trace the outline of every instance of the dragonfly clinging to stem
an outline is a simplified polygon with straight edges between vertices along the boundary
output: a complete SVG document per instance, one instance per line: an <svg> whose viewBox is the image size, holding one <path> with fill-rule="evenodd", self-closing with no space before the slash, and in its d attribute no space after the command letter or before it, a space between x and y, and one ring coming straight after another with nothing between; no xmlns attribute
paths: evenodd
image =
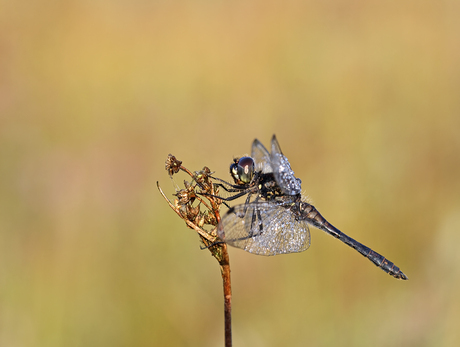
<svg viewBox="0 0 460 347"><path fill-rule="evenodd" d="M235 183L231 184L218 178L214 178L221 182L216 184L233 195L221 199L227 202L247 195L246 202L229 208L219 224L217 232L220 239L230 245L258 255L273 255L300 252L309 248L310 244L309 224L333 236L359 252L387 273L398 279L409 279L395 264L376 252L345 234L328 222L317 210L314 206L305 201L301 194L301 180L295 177L288 160L283 154L274 134L271 143L271 153L267 150L261 142L256 139L253 143L251 157L246 156L234 160L230 167L230 173Z"/></svg>

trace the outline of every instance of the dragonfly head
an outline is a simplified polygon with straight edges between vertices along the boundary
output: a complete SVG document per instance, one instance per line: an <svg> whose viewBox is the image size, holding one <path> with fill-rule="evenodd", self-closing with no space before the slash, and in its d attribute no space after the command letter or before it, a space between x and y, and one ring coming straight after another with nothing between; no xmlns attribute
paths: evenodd
<svg viewBox="0 0 460 347"><path fill-rule="evenodd" d="M241 157L234 160L230 167L230 173L234 180L236 184L240 185L249 184L252 180L254 175L255 169L255 165L254 160L250 157Z"/></svg>

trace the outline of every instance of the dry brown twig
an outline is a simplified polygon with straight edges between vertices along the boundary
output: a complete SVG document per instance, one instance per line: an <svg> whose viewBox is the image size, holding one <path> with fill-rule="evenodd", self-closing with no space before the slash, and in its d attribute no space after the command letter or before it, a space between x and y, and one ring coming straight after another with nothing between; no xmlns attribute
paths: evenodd
<svg viewBox="0 0 460 347"><path fill-rule="evenodd" d="M218 192L210 178L211 171L206 167L199 171L193 173L183 166L181 161L177 160L173 155L169 154L165 163L165 167L171 177L181 171L187 173L192 179L191 183L184 181L185 188L178 191L174 194L176 198L173 203L167 198L157 182L158 189L169 205L174 210L178 216L184 220L188 227L196 231L204 244L218 262L220 266L223 281L224 301L225 347L229 347L232 345L231 326L231 287L229 257L226 243L217 243L216 230L221 217L219 211L222 201L217 196ZM214 227L208 231L203 228L206 224ZM193 205L196 200L199 202L195 207ZM201 210L200 206L204 206L204 211Z"/></svg>

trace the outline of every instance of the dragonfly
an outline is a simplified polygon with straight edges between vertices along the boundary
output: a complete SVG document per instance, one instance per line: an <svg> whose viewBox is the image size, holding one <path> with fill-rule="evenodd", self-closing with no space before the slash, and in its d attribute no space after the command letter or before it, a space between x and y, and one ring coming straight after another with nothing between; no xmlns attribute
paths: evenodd
<svg viewBox="0 0 460 347"><path fill-rule="evenodd" d="M227 197L219 196L224 202L228 202L247 195L245 203L231 207L226 203L229 209L222 217L217 229L219 239L231 246L242 249L250 253L268 256L306 251L309 247L311 242L309 225L321 230L343 242L357 251L387 273L397 279L407 280L408 278L395 264L376 252L345 234L328 222L301 194L301 180L295 177L288 160L283 154L274 134L271 141L271 152L269 152L259 140L255 139L252 145L251 157L247 156L236 158L230 166L230 174L234 181L234 185L220 178L212 177L218 181L217 185L229 193Z"/></svg>

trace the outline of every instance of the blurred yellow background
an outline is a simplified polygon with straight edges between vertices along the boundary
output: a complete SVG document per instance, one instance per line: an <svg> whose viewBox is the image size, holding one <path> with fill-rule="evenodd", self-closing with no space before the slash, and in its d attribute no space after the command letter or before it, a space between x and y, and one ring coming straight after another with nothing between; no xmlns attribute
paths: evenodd
<svg viewBox="0 0 460 347"><path fill-rule="evenodd" d="M207 251L200 251L199 239L170 209L156 189L157 180L171 199L174 188L163 166L167 155L172 152L192 171L207 165L220 177L229 179L228 168L233 157L249 153L254 137L268 145L274 132L305 192L319 210L334 226L395 262L409 276L409 282L395 280L337 240L312 227L312 246L306 253L266 258L230 248L233 286L233 337L235 346L460 346L460 60L460 3L456 1L178 1L80 1L0 2L0 346L223 346L223 300L219 266Z"/></svg>

